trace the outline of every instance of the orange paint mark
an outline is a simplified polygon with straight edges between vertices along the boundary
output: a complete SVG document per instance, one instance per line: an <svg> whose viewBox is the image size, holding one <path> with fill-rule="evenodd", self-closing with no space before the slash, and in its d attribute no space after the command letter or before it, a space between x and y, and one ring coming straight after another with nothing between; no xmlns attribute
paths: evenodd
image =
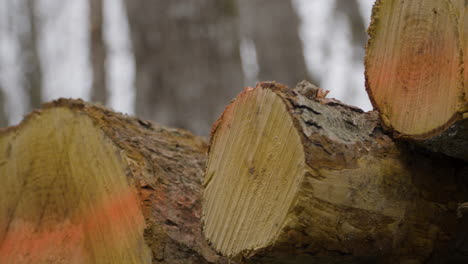
<svg viewBox="0 0 468 264"><path fill-rule="evenodd" d="M457 53L453 50L447 49L435 49L434 53L422 56L419 56L407 50L397 53L383 61L379 61L373 58L372 65L368 70L372 73L369 76L374 86L377 81L383 85L392 83L405 77L410 77L399 81L407 81L413 83L409 83L410 88L419 81L428 81L428 79L439 78L439 77L444 78L449 77L445 74L453 75L453 65L458 63L457 57L453 55ZM426 78L409 78L412 77L420 77L416 75L420 75ZM414 61L408 60L412 57ZM377 88L373 87L371 88L374 90Z"/></svg>
<svg viewBox="0 0 468 264"><path fill-rule="evenodd" d="M452 86L450 90L446 85L457 85L460 78L456 70L459 62L455 48L449 48L457 46L453 40L433 40L434 43L445 43L439 47L433 47L428 51L418 54L412 49L403 49L387 57L374 57L368 65L367 70L368 83L375 103L378 109L391 118L392 125L408 127L412 125L411 120L423 120L422 123L448 121L456 111L457 101L462 91Z"/></svg>
<svg viewBox="0 0 468 264"><path fill-rule="evenodd" d="M10 225L8 232L0 245L0 263L37 263L50 261L72 263L84 263L86 259L96 255L96 252L87 252L106 248L106 253L115 250L136 238L136 234L140 233L144 224L138 200L130 188L107 196L96 205L88 204L83 212L63 221L54 223L49 222L42 224L38 227L36 223L24 222L19 218L15 218Z"/></svg>

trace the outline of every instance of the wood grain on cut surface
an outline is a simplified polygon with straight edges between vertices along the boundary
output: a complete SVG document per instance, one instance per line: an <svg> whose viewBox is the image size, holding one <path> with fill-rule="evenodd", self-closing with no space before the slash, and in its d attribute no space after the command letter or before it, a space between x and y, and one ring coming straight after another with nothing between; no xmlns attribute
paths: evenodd
<svg viewBox="0 0 468 264"><path fill-rule="evenodd" d="M103 133L95 128L90 119L83 115L77 115L66 109L55 109L44 115L38 115L19 131L12 132L7 136L0 139L0 156L3 163L0 167L0 174L2 178L2 190L0 194L0 242L0 263L93 263L106 260L115 263L151 263L150 249L144 246L143 230L145 225L142 213L135 192L129 186L119 151Z"/></svg>
<svg viewBox="0 0 468 264"><path fill-rule="evenodd" d="M302 179L305 164L303 151L297 147L300 143L300 138L295 129L291 119L282 115L286 110L282 99L267 90L259 90L259 94L246 91L239 96L236 103L229 106L223 115L223 123L217 130L212 140L211 157L208 162L205 181L206 189L204 199L206 204L204 212L205 220L216 224L206 226L205 233L211 242L215 244L217 249L224 254L232 256L238 254L243 250L257 248L278 236L278 227L284 224L286 214L293 201L296 192Z"/></svg>
<svg viewBox="0 0 468 264"><path fill-rule="evenodd" d="M202 139L182 130L168 128L146 121L116 113L105 108L80 101L63 99L46 104L42 109L30 114L19 126L0 131L0 246L0 263L78 263L100 264L105 263L152 263L165 264L226 263L225 259L217 255L209 246L202 235L200 222L202 175L205 164L207 144Z"/></svg>
<svg viewBox="0 0 468 264"><path fill-rule="evenodd" d="M367 47L366 68L367 90L375 107L381 112L381 117L386 126L405 136L422 138L426 139L442 131L462 117L466 102L464 95L463 70L463 47L460 40L460 28L453 4L449 1L433 0L419 1L378 0L374 6L371 26L369 30L370 39Z"/></svg>
<svg viewBox="0 0 468 264"><path fill-rule="evenodd" d="M254 89L246 89L230 104L213 128L205 179L205 188L203 198L203 212L204 234L214 248L224 255L252 263L403 263L421 263L448 255L447 249L457 230L456 204L468 198L468 194L458 182L467 169L466 163L442 157L433 157L396 143L382 131L376 112L365 113L361 110L332 99L316 97L307 91L317 89L303 81L294 90L275 83L261 83Z"/></svg>
<svg viewBox="0 0 468 264"><path fill-rule="evenodd" d="M453 11L456 16L458 25L458 29L461 46L463 54L464 72L465 104L465 112L468 112L468 66L466 66L468 62L468 1L464 0L450 0L452 5ZM465 117L466 120L468 117Z"/></svg>

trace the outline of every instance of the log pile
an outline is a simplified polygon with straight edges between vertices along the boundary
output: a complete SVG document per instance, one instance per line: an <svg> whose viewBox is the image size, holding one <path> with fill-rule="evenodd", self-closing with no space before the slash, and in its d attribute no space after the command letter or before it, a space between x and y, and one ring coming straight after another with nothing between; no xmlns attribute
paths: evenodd
<svg viewBox="0 0 468 264"><path fill-rule="evenodd" d="M118 114L103 108L72 100L60 100L45 105L43 109L30 114L18 127L13 127L0 132L0 175L2 183L0 193L0 263L220 263L224 261L211 250L201 234L199 221L201 213L201 182L205 159L206 143L201 138L195 137L182 130L170 129L148 122Z"/></svg>
<svg viewBox="0 0 468 264"><path fill-rule="evenodd" d="M275 83L261 83L254 89L248 88L229 106L213 128L205 179L203 218L205 235L215 249L225 256L257 263L315 262L319 263L404 262L416 263L447 260L462 261L456 257L463 249L457 231L463 230L463 222L456 219L458 203L466 199L465 179L468 175L468 106L465 65L466 47L466 1L413 1L379 0L374 6L366 59L366 87L376 111L367 113L334 100L324 98L325 93L307 83L301 83L293 91ZM437 154L422 150L419 145Z"/></svg>
<svg viewBox="0 0 468 264"><path fill-rule="evenodd" d="M418 1L378 0L373 9L372 21L369 30L370 39L368 43L366 61L366 78L367 90L374 107L379 110L382 123L398 137L416 141L432 150L468 161L468 87L466 83L468 72L465 65L467 58L467 38L468 26L465 15L468 9L464 0L441 1L437 0Z"/></svg>
<svg viewBox="0 0 468 264"><path fill-rule="evenodd" d="M467 0L377 0L374 7L366 58L366 88L376 110L367 112L326 97L328 93L305 81L291 89L274 82L261 82L254 88L247 88L230 104L212 128L210 143L183 130L166 128L154 123L116 113L108 109L78 100L61 99L47 104L27 116L19 126L0 129L0 263L150 263L173 264L210 263L468 263L468 97L466 61L468 52Z"/></svg>
<svg viewBox="0 0 468 264"><path fill-rule="evenodd" d="M468 170L468 163L413 150L410 146L395 143L380 127L377 112L364 113L360 110L331 99L315 97L322 92L304 81L293 90L275 83L261 83L254 89L246 89L225 111L214 127L205 177L203 218L205 235L215 249L224 255L237 259L248 259L254 263L285 263L294 259L331 263L356 263L389 260L393 263L408 261L423 262L434 256L447 254L447 248L456 235L457 221L457 203L468 198L468 193L461 183Z"/></svg>

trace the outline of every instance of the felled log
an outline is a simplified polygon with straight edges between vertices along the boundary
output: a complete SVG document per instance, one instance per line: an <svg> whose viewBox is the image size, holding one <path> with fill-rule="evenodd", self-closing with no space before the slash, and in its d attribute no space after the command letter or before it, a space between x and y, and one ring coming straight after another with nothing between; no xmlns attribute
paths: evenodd
<svg viewBox="0 0 468 264"><path fill-rule="evenodd" d="M464 0L449 0L449 3L453 5L453 11L457 20L459 36L461 45L460 46L463 52L463 60L465 66L468 62L468 2ZM465 96L468 96L468 70L464 65L464 80Z"/></svg>
<svg viewBox="0 0 468 264"><path fill-rule="evenodd" d="M432 0L402 1L396 0L378 0L373 8L372 21L368 31L370 37L367 48L366 63L366 80L368 93L375 108L379 110L384 125L398 137L413 140L433 150L468 161L468 88L466 84L468 73L466 65L468 51L467 44L467 26L466 13L468 9L464 0L452 0L448 1Z"/></svg>
<svg viewBox="0 0 468 264"><path fill-rule="evenodd" d="M210 248L201 234L200 224L201 204L201 179L205 161L206 143L201 139L181 130L170 129L151 123L112 112L104 108L72 100L61 100L47 104L44 108L29 115L19 126L0 131L0 263L179 263L218 263L223 261Z"/></svg>
<svg viewBox="0 0 468 264"><path fill-rule="evenodd" d="M397 263L403 262L418 263L455 253L457 247L453 245L457 230L457 204L468 198L468 193L460 182L468 172L466 162L437 155L402 143L397 144L383 132L376 112L365 113L359 109L325 97L326 93L303 81L294 90L275 83L261 83L254 89L248 88L229 105L213 128L204 183L203 206L203 228L205 236L216 250L226 256L254 263Z"/></svg>

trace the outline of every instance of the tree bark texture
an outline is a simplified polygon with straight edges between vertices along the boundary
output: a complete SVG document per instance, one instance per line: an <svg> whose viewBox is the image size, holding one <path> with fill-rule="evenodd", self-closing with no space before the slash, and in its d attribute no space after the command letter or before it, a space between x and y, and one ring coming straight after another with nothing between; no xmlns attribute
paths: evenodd
<svg viewBox="0 0 468 264"><path fill-rule="evenodd" d="M252 263L424 263L441 261L450 256L463 256L458 234L464 224L457 219L457 205L468 198L466 188L467 162L436 155L408 144L394 142L384 131L380 124L377 112L365 112L332 99L324 98L325 92L304 81L293 90L275 83L261 83L254 89L250 88L241 93L225 111L213 128L205 179L203 210L204 234L217 251L225 255Z"/></svg>
<svg viewBox="0 0 468 264"><path fill-rule="evenodd" d="M200 215L201 178L205 160L206 143L200 138L195 137L183 130L171 129L149 122L115 113L104 108L78 101L62 99L48 104L31 114L18 126L5 129L0 132L0 177L2 182L0 194L0 263L223 263L223 259L219 257L211 250L201 234Z"/></svg>

